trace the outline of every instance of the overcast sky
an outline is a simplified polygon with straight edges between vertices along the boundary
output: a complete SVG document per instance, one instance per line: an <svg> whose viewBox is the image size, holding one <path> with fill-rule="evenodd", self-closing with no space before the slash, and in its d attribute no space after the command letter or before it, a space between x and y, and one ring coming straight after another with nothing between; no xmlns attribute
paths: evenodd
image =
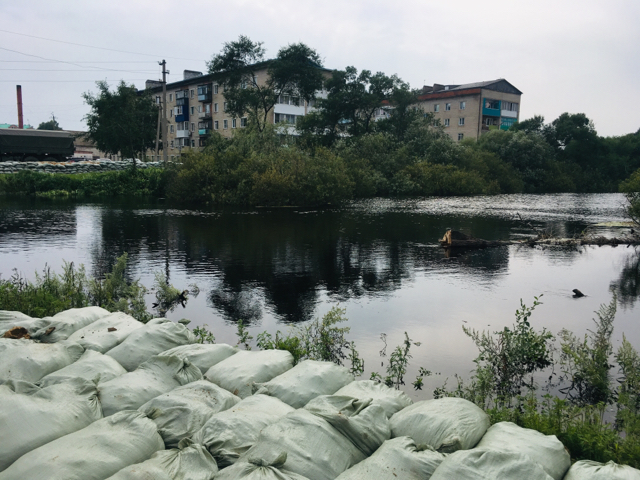
<svg viewBox="0 0 640 480"><path fill-rule="evenodd" d="M1 0L0 9L0 123L17 123L16 84L22 84L25 122L35 126L55 115L63 129L84 130L83 116L88 112L81 93L95 90L95 80L107 80L112 86L122 79L143 89L145 79L160 79L159 60L166 59L170 82L180 80L184 69L206 71L205 63L228 42L243 34L255 41L263 41L269 58L288 43L303 42L319 52L327 68L342 69L348 66L398 75L415 88L435 83L458 84L504 78L523 92L520 119L542 114L548 123L564 112L584 113L593 120L600 136L624 135L640 129L640 0L491 0L423 1L331 0L314 1L298 0L189 0L181 2L161 0L47 0Z"/></svg>

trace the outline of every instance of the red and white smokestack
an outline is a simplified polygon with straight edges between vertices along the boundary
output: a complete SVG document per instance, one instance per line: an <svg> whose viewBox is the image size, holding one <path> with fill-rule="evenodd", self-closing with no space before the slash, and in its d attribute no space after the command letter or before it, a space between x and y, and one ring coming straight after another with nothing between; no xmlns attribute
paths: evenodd
<svg viewBox="0 0 640 480"><path fill-rule="evenodd" d="M16 87L17 93L17 97L18 119L18 123L19 129L23 129L23 117L22 98L21 85L17 85Z"/></svg>

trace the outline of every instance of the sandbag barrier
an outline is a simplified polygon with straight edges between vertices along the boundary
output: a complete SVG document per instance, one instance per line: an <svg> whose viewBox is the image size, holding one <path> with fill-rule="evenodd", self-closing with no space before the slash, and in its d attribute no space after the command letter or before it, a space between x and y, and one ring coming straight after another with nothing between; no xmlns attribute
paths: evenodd
<svg viewBox="0 0 640 480"><path fill-rule="evenodd" d="M560 480L640 480L640 471L627 466L581 461L571 465L568 453L556 438L503 421L490 427L487 415L467 400L452 398L414 402L405 394L370 380L354 380L344 368L327 362L305 361L295 366L288 351L242 351L226 344L200 345L185 327L165 319L155 319L144 325L123 314L87 306L38 320L17 312L0 311L0 334L19 326L28 336L0 338L0 461L0 480L35 478L61 479L130 480L141 478L317 480L475 479L480 478Z"/></svg>
<svg viewBox="0 0 640 480"><path fill-rule="evenodd" d="M132 167L132 159L122 160L97 159L99 160L93 160L58 162L43 161L39 162L0 162L0 174L10 174L25 170L46 173L78 174L81 173L97 173L126 170ZM144 169L151 168L164 168L164 162L146 162L136 159L136 168Z"/></svg>

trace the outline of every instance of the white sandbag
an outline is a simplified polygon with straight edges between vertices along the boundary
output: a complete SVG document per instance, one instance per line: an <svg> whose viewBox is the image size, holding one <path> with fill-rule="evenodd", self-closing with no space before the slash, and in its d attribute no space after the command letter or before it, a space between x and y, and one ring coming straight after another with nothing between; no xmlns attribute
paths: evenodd
<svg viewBox="0 0 640 480"><path fill-rule="evenodd" d="M520 453L526 455L542 466L547 473L556 480L561 480L571 465L570 455L555 435L545 435L535 430L523 428L511 422L499 422L489 428L476 447L480 448Z"/></svg>
<svg viewBox="0 0 640 480"><path fill-rule="evenodd" d="M367 457L374 453L384 441L388 440L391 436L390 425L382 407L372 404L371 399L361 400L350 397L331 395L317 397L309 402L304 408L313 414L324 419L347 438Z"/></svg>
<svg viewBox="0 0 640 480"><path fill-rule="evenodd" d="M385 411L388 418L397 412L414 403L406 393L386 386L384 384L369 380L357 380L343 387L334 393L334 395L341 396L349 396L363 400L369 398L373 399L372 404L380 405Z"/></svg>
<svg viewBox="0 0 640 480"><path fill-rule="evenodd" d="M14 385L13 381L0 387L0 471L4 470L20 457L34 449L58 438L81 429L102 418L102 411L98 398L96 384L80 379L75 379L63 385L55 385L45 388L40 388L34 385L19 381Z"/></svg>
<svg viewBox="0 0 640 480"><path fill-rule="evenodd" d="M431 476L431 480L537 480L553 480L542 467L527 456L522 454L475 448L470 450L460 450L447 456Z"/></svg>
<svg viewBox="0 0 640 480"><path fill-rule="evenodd" d="M367 457L348 439L326 421L305 409L299 409L283 417L275 423L264 428L255 444L239 458L239 462L247 462L251 459L258 460L268 464L272 463L283 453L287 453L287 459L280 471L295 473L305 476L312 480L333 480L341 473Z"/></svg>
<svg viewBox="0 0 640 480"><path fill-rule="evenodd" d="M153 399L141 406L139 410L154 420L167 448L177 447L179 442L184 438L190 437L204 426L211 416L232 407L238 403L241 399L207 380L199 380L174 389Z"/></svg>
<svg viewBox="0 0 640 480"><path fill-rule="evenodd" d="M27 329L30 334L33 333L43 326L47 322L39 318L31 317L19 311L10 311L0 310L0 336L12 328L17 327L22 327Z"/></svg>
<svg viewBox="0 0 640 480"><path fill-rule="evenodd" d="M89 307L77 308L68 309L50 317L45 317L41 320L47 323L31 335L31 337L45 343L55 343L59 341L65 340L74 332L110 314L109 310L96 306Z"/></svg>
<svg viewBox="0 0 640 480"><path fill-rule="evenodd" d="M258 394L245 398L234 406L211 417L198 432L193 435L192 440L205 446L213 456L218 464L219 468L223 468L234 463L242 453L246 452L257 440L261 431L266 427L274 423L287 414L293 412L293 408L276 398Z"/></svg>
<svg viewBox="0 0 640 480"><path fill-rule="evenodd" d="M177 449L162 450L153 454L149 460L126 467L106 480L212 480L218 471L216 463L207 450L202 445L194 444L188 440L183 440Z"/></svg>
<svg viewBox="0 0 640 480"><path fill-rule="evenodd" d="M276 397L295 408L302 408L311 400L321 395L332 395L339 389L350 383L354 380L348 369L331 362L305 360L286 372L265 383L255 383L252 389L255 392Z"/></svg>
<svg viewBox="0 0 640 480"><path fill-rule="evenodd" d="M29 479L66 480L102 480L116 473L127 466L145 461L155 452L164 449L164 445L156 430L155 423L137 411L127 411L99 420L80 430L52 441L22 456L0 475L1 480L25 480Z"/></svg>
<svg viewBox="0 0 640 480"><path fill-rule="evenodd" d="M92 380L97 379L102 382L105 382L124 374L127 372L117 361L110 357L94 350L86 350L77 361L63 368L45 376L37 383L43 387L68 381L73 378L81 378L87 380Z"/></svg>
<svg viewBox="0 0 640 480"><path fill-rule="evenodd" d="M564 478L564 480L640 480L640 470L634 468L629 466L616 464L612 460L605 464L588 460L582 460L573 464Z"/></svg>
<svg viewBox="0 0 640 480"><path fill-rule="evenodd" d="M288 351L278 350L266 350L262 351L241 351L212 366L205 375L208 380L226 389L241 398L245 398L251 395L253 383L266 382L292 368L293 364L293 356Z"/></svg>
<svg viewBox="0 0 640 480"><path fill-rule="evenodd" d="M209 368L236 353L240 350L236 347L225 344L195 344L185 345L173 348L162 353L162 355L176 355L181 358L187 359L193 364L199 367L202 373L205 374Z"/></svg>
<svg viewBox="0 0 640 480"><path fill-rule="evenodd" d="M104 353L116 346L126 339L128 335L137 329L141 328L145 325L134 318L121 312L116 312L103 317L88 325L76 331L67 338L66 342L76 342L87 349L94 350Z"/></svg>
<svg viewBox="0 0 640 480"><path fill-rule="evenodd" d="M173 347L190 344L195 342L195 336L184 325L165 319L155 319L133 332L120 344L107 352L106 354L118 361L127 371L133 371L142 363L147 360L152 356L157 355Z"/></svg>
<svg viewBox="0 0 640 480"><path fill-rule="evenodd" d="M283 453L271 463L258 459L249 459L248 461L238 462L232 466L224 469L214 478L217 480L309 480L308 478L294 473L281 471L280 468L286 464L287 454Z"/></svg>
<svg viewBox="0 0 640 480"><path fill-rule="evenodd" d="M0 384L11 379L28 381L33 383L37 382L46 375L56 371L76 361L84 352L84 348L76 343L56 344L45 344L37 343L31 340L21 339L17 340L0 338Z"/></svg>
<svg viewBox="0 0 640 480"><path fill-rule="evenodd" d="M488 415L476 405L464 399L447 397L443 398L418 402L397 413L390 419L391 425L392 437L403 436L409 436L418 444L426 444L443 453L449 453L461 450L473 448L480 440L487 430L490 423Z"/></svg>
<svg viewBox="0 0 640 480"><path fill-rule="evenodd" d="M188 362L175 356L154 356L134 371L120 376L106 382L99 384L100 399L105 417L123 410L134 410L155 397L188 383L202 379L202 375L199 369Z"/></svg>
<svg viewBox="0 0 640 480"><path fill-rule="evenodd" d="M382 480L429 480L436 469L444 459L444 455L427 446L417 447L414 441L408 437L399 437L385 441L382 445L373 455L340 474L336 480L367 480L371 479Z"/></svg>

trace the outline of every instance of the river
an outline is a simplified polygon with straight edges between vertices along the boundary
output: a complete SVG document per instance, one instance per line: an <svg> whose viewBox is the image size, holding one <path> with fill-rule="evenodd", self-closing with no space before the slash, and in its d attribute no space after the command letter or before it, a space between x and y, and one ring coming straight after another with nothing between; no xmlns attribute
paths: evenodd
<svg viewBox="0 0 640 480"><path fill-rule="evenodd" d="M170 319L190 318L192 327L206 324L220 342L235 343L236 320L243 319L254 337L262 331L276 332L325 314L335 304L345 308L350 333L366 363L366 378L372 370L380 370L381 333L387 333L388 350L401 343L405 332L421 346L413 346L410 376L421 366L440 374L425 380L425 392L410 392L414 398L430 398L432 389L457 372L467 378L478 350L463 332L461 326L494 331L512 324L521 299L529 306L537 295L542 302L530 320L536 328L546 328L556 335L563 327L582 335L592 326L593 312L610 300L614 289L620 302L614 330L614 347L620 343L623 331L635 347L640 349L639 251L631 247L534 248L517 245L446 255L436 242L448 227L490 240L527 238L536 227L563 237L577 235L587 229L594 233L619 234L619 230L591 226L597 223L623 221L622 194L560 194L556 195L508 195L485 197L355 201L340 207L323 209L271 208L186 210L160 203L130 202L83 202L24 199L18 200L0 199L0 275L6 280L16 269L31 279L47 265L59 273L63 260L85 265L89 273L101 276L124 251L129 253L129 274L151 287L156 270L168 273L171 283L181 290L194 282L201 290L200 295L167 315ZM574 300L570 290L578 287L587 297Z"/></svg>

